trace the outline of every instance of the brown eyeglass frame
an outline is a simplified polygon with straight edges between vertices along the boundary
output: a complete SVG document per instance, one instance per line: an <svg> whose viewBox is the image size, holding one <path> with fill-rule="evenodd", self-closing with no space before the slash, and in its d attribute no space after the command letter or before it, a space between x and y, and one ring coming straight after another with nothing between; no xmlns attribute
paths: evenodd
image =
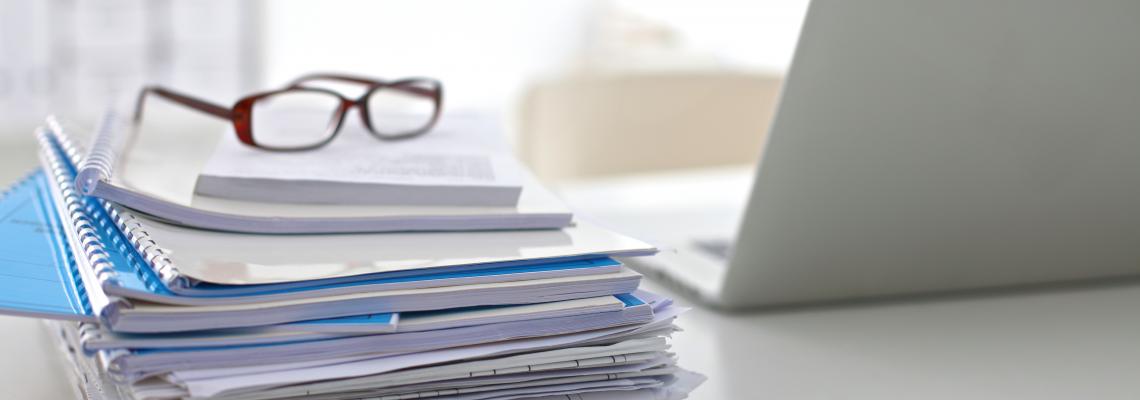
<svg viewBox="0 0 1140 400"><path fill-rule="evenodd" d="M320 73L305 75L295 80L286 88L258 93L243 97L229 108L160 86L152 85L144 87L138 95L133 119L137 123L141 121L146 97L150 94L157 95L206 114L230 120L240 141L245 144L256 148L273 151L303 151L321 147L332 141L339 133L345 116L353 107L357 106L362 122L372 135L382 140L397 140L415 137L430 131L438 121L441 112L443 91L441 82L430 78L409 78L392 81L387 81L351 75ZM289 92L316 92L330 94L342 100L334 113L326 132L327 139L312 145L296 147L283 147L263 145L257 142L253 134L252 120L253 106L257 100ZM430 120L424 127L412 131L390 134L377 132L367 110L367 103L375 91L384 89L391 89L429 98L433 101L434 110ZM317 80L336 81L366 85L366 90L357 100L350 99L337 92L328 89L304 86L305 82Z"/></svg>

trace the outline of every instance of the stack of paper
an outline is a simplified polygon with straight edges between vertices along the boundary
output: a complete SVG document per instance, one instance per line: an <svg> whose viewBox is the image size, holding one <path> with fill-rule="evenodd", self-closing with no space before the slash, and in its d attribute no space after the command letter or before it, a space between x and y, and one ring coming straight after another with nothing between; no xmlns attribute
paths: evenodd
<svg viewBox="0 0 1140 400"><path fill-rule="evenodd" d="M443 117L429 135L400 143L376 141L360 128L353 128L317 153L266 154L249 149L234 149L233 132L200 132L176 130L143 134L109 112L93 137L90 153L79 166L77 185L82 194L93 195L183 226L248 233L322 233L420 231L460 231L502 229L556 229L571 225L572 213L516 161L507 157L500 140L490 135L501 133L484 117L460 114ZM467 148L463 155L486 154L490 170L508 180L507 186L521 185L519 193L509 192L509 203L490 198L472 199L456 206L457 201L440 201L438 197L456 195L455 190L441 189L439 181L420 180L418 190L393 192L410 185L406 181L398 185L366 185L371 189L328 184L329 176L285 189L256 164L274 165L286 162L325 167L340 179L350 179L351 168L320 164L329 152L348 158L359 157L354 147L363 147L377 153L401 152L418 156L438 157ZM246 157L242 166L227 165L226 158ZM49 118L48 126L51 131L63 130L56 120ZM221 196L218 191L232 189L236 183L244 189ZM371 196L380 201L342 196L361 189L354 196ZM233 168L243 168L247 173L235 176ZM326 194L305 193L318 189ZM290 155L296 160L282 161ZM492 197L503 194L483 193ZM451 196L460 201L465 196Z"/></svg>
<svg viewBox="0 0 1140 400"><path fill-rule="evenodd" d="M51 325L88 398L172 399L181 398L271 399L303 397L345 399L681 398L703 378L679 369L666 339L676 329L672 322L683 310L666 298L637 289L641 277L610 257L652 255L656 249L642 242L583 222L559 230L265 235L194 229L137 213L114 202L81 195L74 183L84 153L58 128L39 131L42 167L0 197L0 268L0 312L59 320Z"/></svg>
<svg viewBox="0 0 1140 400"><path fill-rule="evenodd" d="M232 134L223 135L215 151L201 169L195 184L195 194L245 201L327 204L516 207L524 186L523 169L517 160L505 151L488 151L454 137L470 136L475 127L464 124L467 136L448 128L456 124L450 115L437 130L414 140L380 142L360 125L347 124L337 138L317 151L299 152L273 152L256 149L242 143ZM286 117L275 122L271 117L262 117L275 125L265 129L281 131L300 128L280 126L289 121Z"/></svg>

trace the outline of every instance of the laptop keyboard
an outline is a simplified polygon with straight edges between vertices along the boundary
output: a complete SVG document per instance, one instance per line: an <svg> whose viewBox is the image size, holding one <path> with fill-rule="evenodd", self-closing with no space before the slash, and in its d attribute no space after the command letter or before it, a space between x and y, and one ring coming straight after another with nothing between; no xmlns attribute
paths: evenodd
<svg viewBox="0 0 1140 400"><path fill-rule="evenodd" d="M729 240L719 239L712 239L710 240L694 240L693 243L694 247L704 253L725 261L730 259L733 248L733 242Z"/></svg>

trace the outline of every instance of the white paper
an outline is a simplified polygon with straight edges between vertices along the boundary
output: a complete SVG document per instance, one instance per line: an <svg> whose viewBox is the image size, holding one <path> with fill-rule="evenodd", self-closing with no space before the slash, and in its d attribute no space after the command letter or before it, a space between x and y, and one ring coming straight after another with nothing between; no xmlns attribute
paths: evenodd
<svg viewBox="0 0 1140 400"><path fill-rule="evenodd" d="M350 385L344 381L319 382L312 384L295 385L224 396L227 400L264 400L299 396L316 397L343 397L352 396L372 398L378 396L445 390L451 388L514 384L559 378L604 376L645 371L676 371L675 359L666 352L654 352L612 356L615 361L605 365L589 364L590 360L603 359L610 361L611 356L581 360L582 367L573 367L574 361L557 363L528 365L514 369L524 372L511 372L511 368L478 372L462 372L464 365L480 363L473 362L424 367L383 374L368 381L360 381ZM164 393L166 397L188 397L185 390L165 380L153 379L130 385L133 393ZM570 368L549 369L568 362ZM535 372L526 372L528 368Z"/></svg>
<svg viewBox="0 0 1140 400"><path fill-rule="evenodd" d="M402 313L397 326L397 332L409 332L452 328L460 326L531 320L614 311L620 311L625 305L614 296L597 297L556 302L500 307L477 308L443 312L421 313Z"/></svg>
<svg viewBox="0 0 1140 400"><path fill-rule="evenodd" d="M432 294L442 297L447 294L472 296L486 289L495 289L506 292L513 290L521 292L525 289L540 290L548 287L567 286L610 280L638 279L640 275L626 268L616 273L536 279L524 281L497 282L448 287L437 287L395 290L383 292L366 292L322 297L279 300L248 304L230 304L190 307L140 302L135 303L134 307L123 311L124 315L205 315L213 313L244 311L253 312L263 312L269 309L291 307L312 304L320 304L359 299L375 299L384 298L389 299L410 296L423 296L424 310L456 307L429 307ZM376 310L376 312L393 312L390 310ZM524 297L532 293L518 293ZM481 302L470 302L475 305ZM362 313L346 315L362 315Z"/></svg>
<svg viewBox="0 0 1140 400"><path fill-rule="evenodd" d="M477 206L340 204L298 204L226 199L194 195L194 189L199 173L223 135L219 133L176 130L164 132L123 131L127 136L125 148L102 152L115 155L113 173L110 177L85 186L91 195L183 225L216 230L259 233L332 233L355 232L432 231L560 228L569 225L572 215L561 201L537 182L528 172L522 170L523 187L516 206ZM69 161L78 165L82 160L83 148L56 124L49 131L64 148L76 149Z"/></svg>
<svg viewBox="0 0 1140 400"><path fill-rule="evenodd" d="M631 379L621 379L587 382L571 383L541 387L521 388L500 390L483 393L462 394L462 390L457 396L448 398L452 400L474 400L509 399L561 393L579 393L594 390L633 390L643 388L661 387L663 383L657 379L649 378L635 378ZM480 388L475 388L467 391L473 391Z"/></svg>
<svg viewBox="0 0 1140 400"><path fill-rule="evenodd" d="M364 380L372 380L374 375L411 367L489 356L510 351L520 351L520 345L507 342L500 345L487 345L450 349L368 360L325 367L318 367L289 371L281 371L271 374L254 374L235 376L218 376L206 379L193 379L196 371L177 372L172 374L172 381L184 385L193 396L212 396L237 390L248 391L276 386L321 380L360 377ZM564 358L575 359L578 354L620 354L637 350L660 351L665 345L662 340L646 339L635 339L612 346L615 350L588 348L567 348L530 355L516 356L522 360L512 362L499 360L484 361L483 364L515 366L542 362L560 355ZM312 385L317 388L331 385L338 388L352 387L356 383L352 379ZM489 367L454 368L468 371L472 368L483 371Z"/></svg>
<svg viewBox="0 0 1140 400"><path fill-rule="evenodd" d="M477 127L445 126L434 132L410 140L379 141L360 125L346 124L334 141L318 149L298 152L274 152L257 149L240 143L232 132L226 132L200 173L196 185L196 194L232 199L289 203L515 206L524 183L521 165L509 155L463 139L463 135L483 137L487 135L471 135Z"/></svg>
<svg viewBox="0 0 1140 400"><path fill-rule="evenodd" d="M175 381L183 383L193 396L205 397L240 388L274 386L321 380L355 377L378 374L399 369L465 359L470 359L535 349L564 347L569 345L626 334L631 334L664 327L684 309L669 307L656 312L654 322L634 328L613 328L568 335L501 342L388 357L288 371L277 371L272 373L248 374L244 368L221 368L208 370L180 371L170 374Z"/></svg>
<svg viewBox="0 0 1140 400"><path fill-rule="evenodd" d="M500 149L484 146L470 140L462 140L463 135L486 137L481 134L475 135L465 126L445 126L436 131L411 140L383 141L375 139L364 127L353 124L344 126L335 140L322 148L300 152L273 152L256 149L239 142L233 132L227 132L202 170L202 174L241 177L255 177L286 180L308 180L421 185L466 185L519 186L522 182L517 171L509 168L501 168L497 161L510 157Z"/></svg>
<svg viewBox="0 0 1140 400"><path fill-rule="evenodd" d="M286 324L244 329L213 331L195 331L175 334L149 335L126 334L113 332L104 327L91 326L82 343L85 350L91 351L120 348L146 349L226 346L256 344L297 342L306 340L332 339L368 333L412 332L483 325L494 328L495 324L618 311L623 310L624 304L613 295L555 302L422 313L411 312L398 314L399 323L383 324L362 323L361 327L347 328L334 324Z"/></svg>
<svg viewBox="0 0 1140 400"><path fill-rule="evenodd" d="M465 365L478 363L464 363L418 368L379 375L367 380L350 381L331 381L296 385L225 396L234 400L264 400L302 395L313 396L345 394L351 393L366 397L436 391L468 387L490 387L497 385L532 384L536 381L580 377L590 377L594 380L601 376L612 374L626 374L635 377L639 372L649 370L651 374L669 373L674 369L675 361L663 352L631 354L627 356L650 355L652 361L614 365L623 362L627 355L611 356L619 362L603 366L592 366L584 363L601 358L610 361L610 356L593 359L577 360L560 363L525 365L507 369L515 372L493 370L464 372ZM574 361L582 361L582 367L575 367ZM526 372L528 368L533 368L534 372ZM550 370L556 366L561 369ZM503 365L512 365L504 361ZM492 375L496 371L500 374Z"/></svg>
<svg viewBox="0 0 1140 400"><path fill-rule="evenodd" d="M197 369L253 365L276 362L291 362L365 354L394 355L526 338L550 336L644 323L653 318L647 306L624 311L505 323L428 331L345 337L336 339L282 344L266 348L261 346L202 349L190 352L184 351L137 352L121 355L109 355L112 367L129 380L181 369Z"/></svg>
<svg viewBox="0 0 1140 400"><path fill-rule="evenodd" d="M192 229L161 222L139 215L138 221L161 248L175 270L189 279L225 285L243 285L277 283L334 278L415 269L586 255L605 255L628 256L652 254L655 250L650 244L584 222L559 230L410 233L279 235L253 235Z"/></svg>

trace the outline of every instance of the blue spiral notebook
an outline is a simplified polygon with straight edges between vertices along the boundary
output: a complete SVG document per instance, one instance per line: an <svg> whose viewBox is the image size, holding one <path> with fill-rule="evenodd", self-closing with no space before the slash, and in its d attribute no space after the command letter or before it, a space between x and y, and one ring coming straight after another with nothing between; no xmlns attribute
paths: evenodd
<svg viewBox="0 0 1140 400"><path fill-rule="evenodd" d="M68 246L68 232L53 206L52 185L67 183L66 179L54 182L43 171L38 171L13 186L0 199L0 306L0 313L46 318L107 323L114 329L121 312L147 309L126 299L106 295L99 286L89 285L96 272L90 265L81 265L85 258L76 259ZM129 327L123 331L173 331L219 328L207 322L200 325L170 325L160 317ZM316 308L328 314L330 324L337 324L331 317L371 314L376 321L394 320L397 314L356 311L331 304ZM89 248L94 241L116 242L116 238L107 236L116 231L105 229L78 229L78 242ZM164 291L161 285L145 285L139 275L145 268L121 276L122 280L153 295L178 296ZM112 251L93 257L96 261L118 266L128 265L127 255L119 251ZM300 321L314 318L301 314L287 317L279 322ZM70 207L71 215L98 210L93 208ZM602 265L616 261L594 260L585 264ZM465 273L440 274L445 278ZM117 249L130 249L130 246L111 246ZM479 272L496 273L501 271L484 270ZM415 279L432 279L431 275ZM566 264L584 264L578 261ZM626 290L616 287L613 291Z"/></svg>
<svg viewBox="0 0 1140 400"><path fill-rule="evenodd" d="M36 172L9 188L8 192L0 196L0 279L0 309L8 314L57 319L91 321L95 320L74 261L63 237L61 224L51 206L46 175L41 172Z"/></svg>
<svg viewBox="0 0 1140 400"><path fill-rule="evenodd" d="M42 171L37 171L10 188L8 192L0 197L0 255L0 313L44 318L95 322L99 320L90 304L80 271L67 244L62 224L51 206L50 181ZM367 316L374 323L390 323L396 319L397 313L380 313ZM325 321L306 322L308 324L342 324L345 320L329 319ZM114 252L108 254L109 260L122 262L121 254ZM352 317L346 320L356 321L362 317Z"/></svg>
<svg viewBox="0 0 1140 400"><path fill-rule="evenodd" d="M4 217L0 248L2 255L0 279L0 313L99 322L121 332L170 332L257 326L370 314L441 309L478 305L528 304L625 293L635 289L641 277L606 257L553 260L547 259L532 264L508 263L465 269L437 269L386 276L370 276L306 287L283 284L253 285L261 291L230 293L221 284L214 287L218 295L197 297L175 293L152 267L152 259L139 250L138 238L123 232L113 220L115 209L97 199L80 196L74 188L74 164L65 161L75 155L73 150L60 146L41 131L41 160L45 168L16 185L0 201L0 216Z"/></svg>

